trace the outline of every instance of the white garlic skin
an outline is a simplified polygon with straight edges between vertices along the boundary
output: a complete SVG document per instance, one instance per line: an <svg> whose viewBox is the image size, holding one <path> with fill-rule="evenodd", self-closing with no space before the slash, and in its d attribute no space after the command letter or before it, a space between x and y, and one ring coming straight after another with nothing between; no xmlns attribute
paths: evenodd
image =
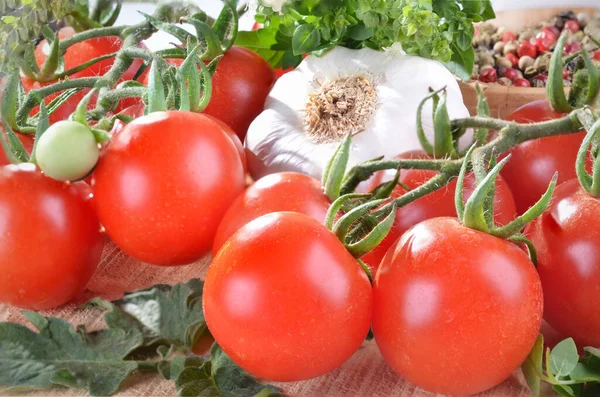
<svg viewBox="0 0 600 397"><path fill-rule="evenodd" d="M462 95L455 77L439 62L418 57L405 55L398 51L385 52L368 49L353 50L337 46L322 57L309 56L295 70L284 75L276 82L265 103L265 109L254 121L249 128L245 143L249 158L250 173L256 179L272 173L286 171L301 172L320 179L324 169L340 142L316 143L305 133L304 112L310 94L317 92L320 86L326 82L355 75L368 76L377 86L377 107L365 130L353 136L349 167L380 156L391 158L408 151L422 149L416 133L417 106L430 93L428 88L439 89L446 86L448 111L451 119L468 117L469 113L463 102ZM423 124L427 137L433 141L432 103L428 101L423 110ZM461 140L462 146L473 138L469 132Z"/></svg>

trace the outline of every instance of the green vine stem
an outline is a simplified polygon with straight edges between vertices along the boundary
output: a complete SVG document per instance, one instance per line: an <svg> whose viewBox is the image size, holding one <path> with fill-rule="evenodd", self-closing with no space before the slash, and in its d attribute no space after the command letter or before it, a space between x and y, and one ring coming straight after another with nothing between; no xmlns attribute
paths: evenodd
<svg viewBox="0 0 600 397"><path fill-rule="evenodd" d="M483 128L499 130L498 136L487 144L477 147L473 152L473 158L489 161L494 154L500 154L508 151L515 146L526 141L552 136L566 134L571 134L591 129L597 118L593 109L587 107L575 110L566 116L558 119L534 124L522 124L489 118L477 117L459 119L452 121L453 128ZM379 211L389 210L391 206L399 208L442 188L459 175L464 159L453 160L387 160L375 161L356 166L349 171L342 186L341 194L346 194L355 190L361 182L367 180L377 171L392 169L422 169L439 171L439 173L421 186L412 190L383 206ZM502 230L502 234L505 234L506 230Z"/></svg>

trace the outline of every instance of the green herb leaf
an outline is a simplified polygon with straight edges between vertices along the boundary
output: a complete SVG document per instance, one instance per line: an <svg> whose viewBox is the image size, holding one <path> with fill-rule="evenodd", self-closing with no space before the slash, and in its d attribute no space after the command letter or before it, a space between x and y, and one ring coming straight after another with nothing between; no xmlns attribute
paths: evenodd
<svg viewBox="0 0 600 397"><path fill-rule="evenodd" d="M577 365L579 358L574 340L571 337L562 341L553 348L551 352L550 362L552 371L557 379L563 378L570 375Z"/></svg>
<svg viewBox="0 0 600 397"><path fill-rule="evenodd" d="M216 343L211 347L211 360L199 367L185 368L179 375L176 381L176 386L181 396L240 397L252 396L271 397L282 396L278 388L270 385L264 385L256 381L234 363Z"/></svg>
<svg viewBox="0 0 600 397"><path fill-rule="evenodd" d="M139 330L144 336L144 346L159 344L169 345L173 344L191 349L200 336L207 331L206 325L202 308L202 293L203 283L195 278L186 283L180 283L173 286L165 285L157 285L149 289L126 294L122 299L111 302L99 298L95 298L89 301L86 306L98 307L107 311L104 317L107 326L111 329Z"/></svg>
<svg viewBox="0 0 600 397"><path fill-rule="evenodd" d="M294 55L299 55L311 52L317 49L320 43L321 37L318 29L311 25L306 24L304 25L300 25L296 30L292 39L292 47Z"/></svg>
<svg viewBox="0 0 600 397"><path fill-rule="evenodd" d="M138 362L124 360L131 352L143 344L143 336L136 328L125 331L121 329L112 329L87 334L82 326L77 331L66 321L56 318L46 318L34 312L25 313L40 333L36 333L21 325L13 323L0 323L0 385L9 386L9 391L24 388L47 388L55 384L71 387L87 388L92 395L112 395L130 374L138 368Z"/></svg>
<svg viewBox="0 0 600 397"><path fill-rule="evenodd" d="M575 394L573 390L570 386L558 384L553 386L553 389L558 393L563 396L568 397L575 397Z"/></svg>
<svg viewBox="0 0 600 397"><path fill-rule="evenodd" d="M469 81L471 77L472 72L475 60L475 53L473 47L471 46L466 50L462 50L457 46L453 48L453 52L451 60L445 64L448 69L459 78L464 81Z"/></svg>

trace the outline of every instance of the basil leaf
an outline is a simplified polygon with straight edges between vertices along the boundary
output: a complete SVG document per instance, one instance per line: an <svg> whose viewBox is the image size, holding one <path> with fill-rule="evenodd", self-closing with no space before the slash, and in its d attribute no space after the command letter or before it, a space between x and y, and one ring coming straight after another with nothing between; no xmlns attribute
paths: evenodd
<svg viewBox="0 0 600 397"><path fill-rule="evenodd" d="M320 43L321 37L318 29L311 25L306 24L298 26L295 31L294 35L292 39L292 47L294 55L301 55L305 53L308 53L318 48Z"/></svg>
<svg viewBox="0 0 600 397"><path fill-rule="evenodd" d="M579 357L575 343L571 337L562 341L553 348L551 352L550 361L552 371L557 379L565 377L570 375L577 365Z"/></svg>

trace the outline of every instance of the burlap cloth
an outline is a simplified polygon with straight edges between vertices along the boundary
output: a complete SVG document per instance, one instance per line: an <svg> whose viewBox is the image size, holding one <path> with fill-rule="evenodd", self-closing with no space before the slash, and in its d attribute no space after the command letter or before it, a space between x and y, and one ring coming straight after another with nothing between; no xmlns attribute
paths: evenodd
<svg viewBox="0 0 600 397"><path fill-rule="evenodd" d="M211 258L206 258L192 265L181 267L166 268L148 265L133 259L125 254L112 243L108 242L105 247L102 259L97 272L85 290L74 302L56 310L42 312L43 315L63 318L76 325L85 324L91 330L103 327L103 320L97 311L81 310L75 307L98 295L107 299L117 299L125 292L148 287L161 283L171 284L186 281L192 278L203 278ZM294 397L388 397L432 397L436 395L417 388L400 378L388 367L379 353L375 342L365 342L362 348L340 368L329 374L316 379L302 382L279 384L287 396ZM118 395L123 396L176 396L174 382L162 380L159 375L141 375L133 378L123 387ZM517 371L513 376L499 386L478 396L497 397L531 397L521 372ZM0 321L24 322L24 318L17 309L0 305ZM31 393L37 395L72 396L87 394L85 390L70 390L62 388L55 388L47 391ZM553 393L544 393L549 396Z"/></svg>

